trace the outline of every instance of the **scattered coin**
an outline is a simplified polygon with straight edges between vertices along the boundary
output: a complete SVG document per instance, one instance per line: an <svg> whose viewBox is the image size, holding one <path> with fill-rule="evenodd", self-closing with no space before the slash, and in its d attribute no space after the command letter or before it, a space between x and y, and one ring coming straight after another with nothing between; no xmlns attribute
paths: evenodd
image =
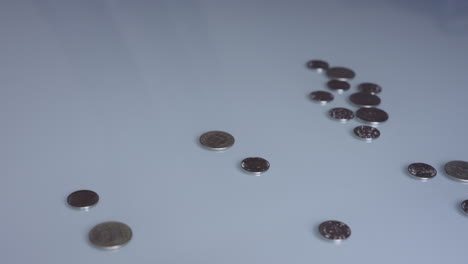
<svg viewBox="0 0 468 264"><path fill-rule="evenodd" d="M233 145L235 141L234 137L230 134L226 132L220 131L210 131L205 133L200 136L200 141L201 145L211 150L224 150L229 148Z"/></svg>
<svg viewBox="0 0 468 264"><path fill-rule="evenodd" d="M373 107L377 106L381 103L381 99L378 96L366 93L360 92L353 94L349 96L350 101L354 104L361 107Z"/></svg>
<svg viewBox="0 0 468 264"><path fill-rule="evenodd" d="M360 108L356 113L356 117L362 121L365 122L372 124L379 124L384 122L388 120L389 116L386 112L378 108Z"/></svg>
<svg viewBox="0 0 468 264"><path fill-rule="evenodd" d="M67 202L70 206L81 209L86 210L92 207L97 204L99 200L99 196L96 192L88 190L81 190L71 193L67 198Z"/></svg>
<svg viewBox="0 0 468 264"><path fill-rule="evenodd" d="M468 200L466 200L461 203L461 207L464 213L468 214Z"/></svg>
<svg viewBox="0 0 468 264"><path fill-rule="evenodd" d="M251 157L244 159L241 163L241 167L246 171L250 173L256 174L260 174L268 170L270 166L269 162L266 160L262 158L258 157Z"/></svg>
<svg viewBox="0 0 468 264"><path fill-rule="evenodd" d="M446 162L445 169L446 173L453 178L459 180L459 181L468 182L468 162L464 161L451 161L447 163Z"/></svg>
<svg viewBox="0 0 468 264"><path fill-rule="evenodd" d="M354 118L354 114L353 111L350 110L345 108L334 108L329 111L329 113L330 117L341 122L346 122Z"/></svg>
<svg viewBox="0 0 468 264"><path fill-rule="evenodd" d="M341 241L349 238L351 234L351 230L349 226L344 223L339 221L330 220L324 222L320 224L319 229L320 234L325 238L331 240L337 241Z"/></svg>
<svg viewBox="0 0 468 264"><path fill-rule="evenodd" d="M306 63L308 64L306 64L309 69L314 70L320 73L325 71L328 70L329 66L329 65L326 61L320 60L311 60Z"/></svg>
<svg viewBox="0 0 468 264"><path fill-rule="evenodd" d="M368 141L371 141L376 139L380 137L380 131L376 128L370 126L366 126L362 125L364 126L359 126L353 129L355 135L361 139Z"/></svg>
<svg viewBox="0 0 468 264"><path fill-rule="evenodd" d="M340 93L341 93L350 89L351 85L348 82L344 81L336 80L334 79L327 82L327 87L331 90L336 91Z"/></svg>
<svg viewBox="0 0 468 264"><path fill-rule="evenodd" d="M437 174L437 170L432 166L428 164L424 163L413 163L408 166L408 170L409 174L420 179L425 180L430 179L436 176Z"/></svg>
<svg viewBox="0 0 468 264"><path fill-rule="evenodd" d="M358 85L358 88L361 92L366 93L373 94L377 94L381 92L382 90L381 86L377 84L373 83L365 82L367 83L362 83Z"/></svg>
<svg viewBox="0 0 468 264"><path fill-rule="evenodd" d="M89 239L92 244L97 247L105 249L116 249L121 247L126 244L131 240L132 236L132 231L129 226L123 223L117 222L105 222L95 226L89 233Z"/></svg>
<svg viewBox="0 0 468 264"><path fill-rule="evenodd" d="M332 79L336 79L338 80L345 81L353 79L355 76L355 72L350 69L343 67L332 67L327 70L327 76Z"/></svg>
<svg viewBox="0 0 468 264"><path fill-rule="evenodd" d="M315 91L310 94L310 98L314 101L319 103L323 105L333 100L334 98L332 94L328 92L324 91Z"/></svg>

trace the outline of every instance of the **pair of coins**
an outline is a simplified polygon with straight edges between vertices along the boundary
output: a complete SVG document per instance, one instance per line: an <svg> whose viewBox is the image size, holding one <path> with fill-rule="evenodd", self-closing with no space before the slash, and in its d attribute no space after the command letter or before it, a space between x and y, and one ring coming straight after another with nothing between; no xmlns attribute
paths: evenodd
<svg viewBox="0 0 468 264"><path fill-rule="evenodd" d="M332 241L339 242L348 239L351 235L351 231L350 227L346 224L342 222L333 220L329 220L320 224L318 228L320 234L325 238Z"/></svg>
<svg viewBox="0 0 468 264"><path fill-rule="evenodd" d="M332 79L340 80L344 81L353 79L355 76L355 72L350 69L343 67L329 67L329 63L325 61L321 60L309 60L306 65L309 69L314 70L318 72L326 72L327 76Z"/></svg>

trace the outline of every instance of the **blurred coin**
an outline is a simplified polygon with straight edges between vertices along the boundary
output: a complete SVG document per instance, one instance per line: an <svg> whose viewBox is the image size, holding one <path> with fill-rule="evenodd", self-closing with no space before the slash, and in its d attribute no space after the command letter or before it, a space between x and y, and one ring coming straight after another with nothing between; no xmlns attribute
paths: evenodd
<svg viewBox="0 0 468 264"><path fill-rule="evenodd" d="M366 93L360 92L353 94L349 96L350 101L354 104L361 107L371 107L378 106L381 102L381 100L378 96Z"/></svg>
<svg viewBox="0 0 468 264"><path fill-rule="evenodd" d="M67 202L70 206L81 209L86 210L92 207L97 204L99 200L99 196L96 192L89 190L81 190L71 193L67 198Z"/></svg>
<svg viewBox="0 0 468 264"><path fill-rule="evenodd" d="M315 91L310 94L311 101L312 100L319 103L323 105L333 100L334 98L332 94L328 92L324 91Z"/></svg>
<svg viewBox="0 0 468 264"><path fill-rule="evenodd" d="M351 69L343 67L332 67L327 70L327 76L332 79L336 79L338 80L345 81L353 79L355 77L355 73Z"/></svg>
<svg viewBox="0 0 468 264"><path fill-rule="evenodd" d="M200 141L201 145L211 150L224 150L229 148L233 145L235 141L234 137L230 134L226 132L220 131L210 131L205 133L200 136Z"/></svg>
<svg viewBox="0 0 468 264"><path fill-rule="evenodd" d="M360 108L356 113L356 117L362 121L365 122L372 124L379 124L384 122L388 120L389 116L386 112L378 108Z"/></svg>
<svg viewBox="0 0 468 264"><path fill-rule="evenodd" d="M260 174L268 170L270 166L269 162L266 160L262 158L258 157L251 157L244 159L241 163L241 167L246 171L250 173L256 174Z"/></svg>
<svg viewBox="0 0 468 264"><path fill-rule="evenodd" d="M359 126L355 128L354 127L353 133L359 138L367 141L371 141L376 139L380 137L380 131L376 128L369 126Z"/></svg>
<svg viewBox="0 0 468 264"><path fill-rule="evenodd" d="M89 233L89 239L92 244L97 247L105 249L116 249L121 247L126 244L131 240L132 236L132 231L129 226L123 223L117 222L105 222L95 226Z"/></svg>
<svg viewBox="0 0 468 264"><path fill-rule="evenodd" d="M358 89L362 92L372 94L377 94L381 92L382 90L381 86L377 84L373 83L365 82L367 83L362 83L358 85Z"/></svg>
<svg viewBox="0 0 468 264"><path fill-rule="evenodd" d="M433 167L431 165L424 163L413 163L408 166L408 170L409 174L420 179L426 180L435 177L437 174L437 170Z"/></svg>
<svg viewBox="0 0 468 264"><path fill-rule="evenodd" d="M344 223L339 221L330 220L324 222L320 224L319 229L320 234L325 238L331 240L338 241L345 240L349 238L351 234L351 230L349 226Z"/></svg>
<svg viewBox="0 0 468 264"><path fill-rule="evenodd" d="M341 93L350 89L350 85L349 83L345 81L335 80L331 80L327 82L327 87L331 90L336 91L340 93Z"/></svg>
<svg viewBox="0 0 468 264"><path fill-rule="evenodd" d="M346 122L354 118L354 114L353 111L350 110L345 108L334 108L329 111L329 113L330 117L341 122Z"/></svg>
<svg viewBox="0 0 468 264"><path fill-rule="evenodd" d="M445 169L446 173L453 178L459 180L459 181L468 182L468 162L464 161L451 161L447 163L446 162Z"/></svg>
<svg viewBox="0 0 468 264"><path fill-rule="evenodd" d="M311 60L306 63L308 69L314 70L320 73L324 72L324 71L328 70L329 66L329 65L326 61L320 60Z"/></svg>

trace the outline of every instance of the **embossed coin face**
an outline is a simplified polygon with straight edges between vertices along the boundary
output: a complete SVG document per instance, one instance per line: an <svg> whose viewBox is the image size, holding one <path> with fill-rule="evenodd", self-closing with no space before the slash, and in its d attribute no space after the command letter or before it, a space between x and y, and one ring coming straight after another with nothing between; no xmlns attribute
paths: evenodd
<svg viewBox="0 0 468 264"><path fill-rule="evenodd" d="M350 110L345 108L334 108L329 111L329 113L330 117L341 122L346 122L354 118L354 114L353 111Z"/></svg>
<svg viewBox="0 0 468 264"><path fill-rule="evenodd" d="M468 182L468 162L464 161L451 161L447 163L446 162L445 169L446 173L451 177L460 181L467 182Z"/></svg>
<svg viewBox="0 0 468 264"><path fill-rule="evenodd" d="M229 148L233 145L235 141L234 137L230 134L226 132L220 131L211 131L205 133L200 136L200 141L201 145L211 150L224 150Z"/></svg>
<svg viewBox="0 0 468 264"><path fill-rule="evenodd" d="M324 105L325 104L333 100L334 98L332 94L328 92L324 91L315 91L310 94L311 101L312 100L315 102L317 102Z"/></svg>
<svg viewBox="0 0 468 264"><path fill-rule="evenodd" d="M320 234L325 238L331 240L337 241L341 241L349 238L351 234L351 230L349 226L344 223L339 221L330 220L324 222L320 224L319 229Z"/></svg>
<svg viewBox="0 0 468 264"><path fill-rule="evenodd" d="M336 91L340 93L341 93L350 89L351 85L347 82L345 81L335 80L331 80L327 82L327 87L331 90Z"/></svg>
<svg viewBox="0 0 468 264"><path fill-rule="evenodd" d="M328 70L329 66L329 65L326 61L320 60L309 60L306 65L308 69L314 70L320 73L325 71Z"/></svg>
<svg viewBox="0 0 468 264"><path fill-rule="evenodd" d="M461 203L461 207L464 213L468 214L468 200L466 200Z"/></svg>
<svg viewBox="0 0 468 264"><path fill-rule="evenodd" d="M342 67L331 67L333 68L329 68L327 72L327 76L332 79L336 79L338 80L345 81L353 79L355 76L355 72L348 68Z"/></svg>
<svg viewBox="0 0 468 264"><path fill-rule="evenodd" d="M72 207L78 208L80 209L87 210L97 204L99 200L99 196L96 192L88 190L81 190L71 193L67 198L67 203Z"/></svg>
<svg viewBox="0 0 468 264"><path fill-rule="evenodd" d="M355 128L354 127L353 133L359 138L367 141L371 141L376 139L380 137L380 131L376 128L369 126L359 126Z"/></svg>
<svg viewBox="0 0 468 264"><path fill-rule="evenodd" d="M388 120L389 116L386 112L378 108L360 108L356 113L356 117L362 121L367 123L374 124L379 124L384 122Z"/></svg>
<svg viewBox="0 0 468 264"><path fill-rule="evenodd" d="M360 92L353 94L349 96L350 101L354 104L361 107L371 107L378 106L381 102L381 100L378 96L366 93Z"/></svg>
<svg viewBox="0 0 468 264"><path fill-rule="evenodd" d="M428 164L424 163L413 163L408 166L408 170L409 174L420 179L425 180L430 179L436 176L437 175L437 171L435 168Z"/></svg>
<svg viewBox="0 0 468 264"><path fill-rule="evenodd" d="M116 249L121 247L126 244L131 240L132 236L132 231L129 226L123 223L117 222L105 222L95 226L89 233L89 239L92 244L97 247L104 249Z"/></svg>
<svg viewBox="0 0 468 264"><path fill-rule="evenodd" d="M270 165L268 161L262 158L258 157L251 157L244 159L241 163L241 167L246 171L250 173L257 174L257 175L267 171L269 169Z"/></svg>
<svg viewBox="0 0 468 264"><path fill-rule="evenodd" d="M358 88L361 92L371 94L377 94L381 92L382 90L381 86L377 84L373 83L368 83L368 82L366 83L362 83L358 85Z"/></svg>

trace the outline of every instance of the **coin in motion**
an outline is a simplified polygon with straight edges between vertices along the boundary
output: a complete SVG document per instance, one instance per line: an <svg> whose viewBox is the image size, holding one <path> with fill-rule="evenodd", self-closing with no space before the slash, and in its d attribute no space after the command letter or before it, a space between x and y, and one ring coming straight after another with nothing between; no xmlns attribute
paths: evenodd
<svg viewBox="0 0 468 264"><path fill-rule="evenodd" d="M269 169L270 165L268 161L262 158L258 157L250 157L245 159L241 162L241 166L245 171L258 175L264 172L265 172Z"/></svg>
<svg viewBox="0 0 468 264"><path fill-rule="evenodd" d="M410 175L423 180L431 179L437 175L437 170L432 166L428 164L424 163L413 163L408 166L408 171Z"/></svg>
<svg viewBox="0 0 468 264"><path fill-rule="evenodd" d="M355 72L352 70L348 68L342 67L332 67L327 70L327 76L332 79L336 79L338 80L345 81L353 79L355 76Z"/></svg>
<svg viewBox="0 0 468 264"><path fill-rule="evenodd" d="M324 71L328 70L329 66L329 65L326 61L320 60L309 60L306 65L308 69L314 70L320 73L324 72Z"/></svg>
<svg viewBox="0 0 468 264"><path fill-rule="evenodd" d="M382 90L381 86L377 84L373 83L366 82L358 85L359 92L360 91L364 93L373 94L377 94L381 92Z"/></svg>
<svg viewBox="0 0 468 264"><path fill-rule="evenodd" d="M378 96L366 93L360 92L350 95L349 100L355 105L362 107L373 107L377 106L381 103L381 99Z"/></svg>
<svg viewBox="0 0 468 264"><path fill-rule="evenodd" d="M350 89L351 85L347 82L333 79L327 82L327 86L330 90L335 91L336 91L339 93L341 93Z"/></svg>
<svg viewBox="0 0 468 264"><path fill-rule="evenodd" d="M312 100L315 102L317 102L323 105L329 103L327 102L331 102L334 98L332 94L328 92L324 91L315 91L310 94L311 101Z"/></svg>
<svg viewBox="0 0 468 264"><path fill-rule="evenodd" d="M89 239L92 244L97 247L104 249L116 249L122 247L130 241L132 237L132 231L129 226L123 223L119 222L106 222L99 224L92 228L89 233Z"/></svg>
<svg viewBox="0 0 468 264"><path fill-rule="evenodd" d="M205 133L200 136L200 141L201 145L208 149L213 150L224 150L230 148L235 142L235 141L234 137L230 134L226 132L222 131L210 131Z"/></svg>
<svg viewBox="0 0 468 264"><path fill-rule="evenodd" d="M466 200L461 203L461 208L464 213L468 214L468 200Z"/></svg>
<svg viewBox="0 0 468 264"><path fill-rule="evenodd" d="M359 138L367 141L371 141L376 139L380 137L380 132L377 128L363 125L364 126L359 126L355 128L354 129L353 131L355 135Z"/></svg>
<svg viewBox="0 0 468 264"><path fill-rule="evenodd" d="M335 241L340 241L345 240L349 238L351 234L351 230L350 227L346 224L342 222L333 220L329 220L324 222L319 225L319 231L322 236L327 239Z"/></svg>
<svg viewBox="0 0 468 264"><path fill-rule="evenodd" d="M354 112L346 108L341 108L341 107L339 108L334 108L329 111L329 114L332 119L337 120L344 123L354 118Z"/></svg>
<svg viewBox="0 0 468 264"><path fill-rule="evenodd" d="M79 190L70 194L67 198L67 203L72 207L84 210L87 210L97 204L99 200L99 196L96 192L89 190Z"/></svg>
<svg viewBox="0 0 468 264"><path fill-rule="evenodd" d="M451 161L447 163L446 162L445 169L446 173L451 177L457 180L465 182L468 182L468 162L464 161Z"/></svg>
<svg viewBox="0 0 468 264"><path fill-rule="evenodd" d="M356 117L360 120L367 123L374 124L374 125L382 123L388 120L389 116L386 112L378 108L360 108L356 113Z"/></svg>

